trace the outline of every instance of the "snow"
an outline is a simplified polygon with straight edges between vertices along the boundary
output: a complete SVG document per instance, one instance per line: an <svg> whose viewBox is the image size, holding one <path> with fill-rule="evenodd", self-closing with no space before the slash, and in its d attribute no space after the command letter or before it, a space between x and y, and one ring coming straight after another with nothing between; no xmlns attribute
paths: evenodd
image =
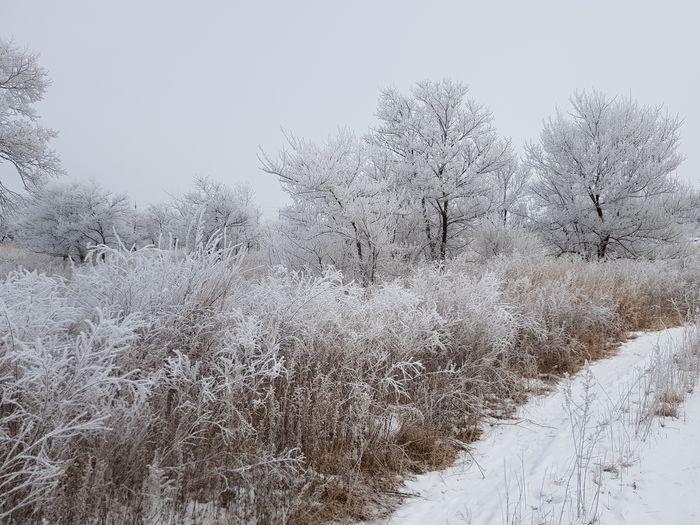
<svg viewBox="0 0 700 525"><path fill-rule="evenodd" d="M700 393L690 397L684 406L684 421L670 421L651 441L639 463L633 466L627 476L633 483L626 484L614 503L614 507L607 513L602 523L643 525L650 524L683 524L700 523L700 500L697 496L697 488L700 483L700 458L697 453L700 436Z"/></svg>
<svg viewBox="0 0 700 525"><path fill-rule="evenodd" d="M700 499L696 495L700 474L700 460L696 453L700 435L700 394L691 395L678 419L654 419L649 433L639 430L639 413L650 388L644 380L659 354L655 349L679 348L683 344L685 328L680 327L653 333L643 333L622 345L614 357L596 362L551 393L534 397L519 409L514 420L494 421L481 440L453 466L443 471L428 473L407 481L404 491L414 494L392 516L376 522L383 525L526 523L589 523L595 515L602 524L697 523L700 516Z"/></svg>

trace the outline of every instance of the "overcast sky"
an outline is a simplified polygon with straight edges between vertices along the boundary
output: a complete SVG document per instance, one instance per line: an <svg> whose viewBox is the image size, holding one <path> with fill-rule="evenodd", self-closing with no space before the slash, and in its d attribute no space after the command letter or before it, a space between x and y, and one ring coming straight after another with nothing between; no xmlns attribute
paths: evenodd
<svg viewBox="0 0 700 525"><path fill-rule="evenodd" d="M221 1L73 1L3 0L0 12L0 36L38 52L54 83L39 108L44 124L60 131L54 145L72 179L95 179L114 190L127 191L141 204L186 191L197 174L228 182L249 181L267 217L285 200L276 180L258 170L258 145L273 153L282 146L281 127L307 139L322 140L344 125L361 134L374 124L374 111L379 88L392 86L406 91L416 80L450 78L468 83L472 97L492 108L499 131L520 145L537 139L543 120L576 89L594 87L612 94L632 95L643 103L662 103L685 119L682 150L687 158L678 174L700 187L700 60L700 9L696 1L486 1Z"/></svg>

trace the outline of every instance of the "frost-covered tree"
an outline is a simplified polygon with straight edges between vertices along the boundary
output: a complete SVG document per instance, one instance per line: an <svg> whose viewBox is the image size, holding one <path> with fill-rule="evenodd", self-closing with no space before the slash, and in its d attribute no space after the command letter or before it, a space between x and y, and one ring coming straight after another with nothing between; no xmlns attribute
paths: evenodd
<svg viewBox="0 0 700 525"><path fill-rule="evenodd" d="M255 206L252 189L248 186L240 184L233 187L207 178L197 178L195 184L195 189L173 200L171 204L175 215L174 219L168 216L169 212L161 208L152 208L153 220L159 222L160 234L175 234L180 245L193 247L208 241L215 235L220 235L222 244L228 246L243 246L250 249L257 244L257 230L260 218L260 210ZM166 231L168 221L173 221L175 231Z"/></svg>
<svg viewBox="0 0 700 525"><path fill-rule="evenodd" d="M171 202L163 203L150 204L143 210L138 212L136 218L136 227L138 240L141 244L166 247L177 240L177 233L180 228L178 220L179 218L176 210Z"/></svg>
<svg viewBox="0 0 700 525"><path fill-rule="evenodd" d="M496 170L490 178L492 211L476 221L470 232L469 246L465 252L466 257L483 260L501 256L510 256L514 254L531 254L542 253L542 248L535 234L527 230L527 225L530 170L513 158L511 162Z"/></svg>
<svg viewBox="0 0 700 525"><path fill-rule="evenodd" d="M0 40L0 164L7 163L16 170L25 189L33 193L43 186L48 177L62 174L58 157L49 147L49 142L57 133L38 124L38 116L33 106L42 99L49 84L47 73L38 63L38 55L16 47L11 42ZM18 200L20 196L7 182L0 181L0 213Z"/></svg>
<svg viewBox="0 0 700 525"><path fill-rule="evenodd" d="M353 261L351 269L363 283L374 281L381 257L388 256L388 249L397 215L398 200L377 177L367 152L367 146L348 131L341 131L337 136L320 145L287 136L288 149L282 152L277 160L263 154L261 158L263 170L278 177L284 190L292 197L293 204L283 211L283 217L288 225L285 231L299 254L317 268L329 264L344 268L344 261Z"/></svg>
<svg viewBox="0 0 700 525"><path fill-rule="evenodd" d="M405 229L413 234L420 232L420 243L430 259L444 260L450 249L455 250L467 244L466 234L475 220L493 209L493 175L513 164L513 154L509 141L501 139L496 133L491 112L483 106L466 97L468 90L462 83L445 80L438 82L419 82L409 96L392 89L381 92L377 113L381 124L367 139L378 148L385 178L396 193L403 196L403 208L412 212L413 225Z"/></svg>
<svg viewBox="0 0 700 525"><path fill-rule="evenodd" d="M513 221L513 216L516 215L518 219L522 217L529 186L530 171L527 167L522 165L514 158L512 162L504 164L503 167L495 171L493 177L494 180L492 201L494 205L494 211L500 223L504 226Z"/></svg>
<svg viewBox="0 0 700 525"><path fill-rule="evenodd" d="M117 246L120 241L128 245L132 242L133 229L132 212L126 195L113 193L100 187L96 182L83 183L73 182L52 185L37 193L20 213L18 232L18 240L33 251L80 261L87 255L90 246L102 245Z"/></svg>
<svg viewBox="0 0 700 525"><path fill-rule="evenodd" d="M534 171L535 179L532 189L536 211L533 222L545 241L559 253L573 252L589 258L603 258L611 255L629 257L651 255L660 245L677 242L681 235L678 223L683 222L697 205L697 198L679 198L682 187L673 173L683 159L678 151L681 119L669 115L659 106L643 106L630 99L611 98L600 92L578 92L571 98L572 110L568 116L560 112L546 122L539 143L527 147L527 162Z"/></svg>
<svg viewBox="0 0 700 525"><path fill-rule="evenodd" d="M346 270L350 273L357 267L355 252L349 247L349 243L339 235L333 235L329 233L325 225L314 220L316 216L312 213L305 213L300 206L288 206L280 211L279 220L267 224L263 231L263 242L269 263L273 265L279 264L288 268L300 269L321 275L328 266Z"/></svg>

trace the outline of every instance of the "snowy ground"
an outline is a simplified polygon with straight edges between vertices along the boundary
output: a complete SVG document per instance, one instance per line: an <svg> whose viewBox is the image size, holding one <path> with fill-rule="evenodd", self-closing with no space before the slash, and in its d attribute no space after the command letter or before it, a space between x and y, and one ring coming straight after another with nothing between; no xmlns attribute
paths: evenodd
<svg viewBox="0 0 700 525"><path fill-rule="evenodd" d="M595 363L548 395L536 397L520 408L516 420L495 422L470 453L449 469L420 476L407 482L404 490L415 495L390 517L377 523L411 525L472 523L477 524L522 523L683 524L700 523L700 499L696 495L700 479L700 457L697 446L700 441L700 393L691 394L679 411L679 418L646 418L659 378L654 376L662 361L674 368L671 352L679 352L687 335L682 327L640 335L623 345L615 356Z"/></svg>

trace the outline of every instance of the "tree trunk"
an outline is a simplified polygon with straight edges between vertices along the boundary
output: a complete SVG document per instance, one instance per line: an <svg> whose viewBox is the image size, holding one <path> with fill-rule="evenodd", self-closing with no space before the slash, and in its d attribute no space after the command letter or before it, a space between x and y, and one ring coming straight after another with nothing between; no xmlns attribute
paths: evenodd
<svg viewBox="0 0 700 525"><path fill-rule="evenodd" d="M597 248L597 257L599 261L605 257L610 238L610 234L607 234L600 239ZM602 223L604 223L604 216L602 208L600 204L600 194L593 194L589 193L589 197L590 197L594 205L597 215Z"/></svg>
<svg viewBox="0 0 700 525"><path fill-rule="evenodd" d="M367 286L367 277L365 269L363 267L363 259L362 244L360 239L358 230L354 221L352 221L351 224L353 228L355 235L355 241L356 249L358 260L358 265L360 270L360 274L362 278L363 285Z"/></svg>
<svg viewBox="0 0 700 525"><path fill-rule="evenodd" d="M440 256L440 260L444 262L446 258L446 249L448 237L448 207L449 201L445 199L444 204L440 209L441 213L441 235Z"/></svg>
<svg viewBox="0 0 700 525"><path fill-rule="evenodd" d="M606 251L609 244L610 236L609 234L603 237L598 244L597 255L599 260L603 259L606 255Z"/></svg>
<svg viewBox="0 0 700 525"><path fill-rule="evenodd" d="M426 237L429 249L429 252L431 260L436 260L435 243L432 237L430 223L426 204L426 200L424 196L421 199L422 213L424 222Z"/></svg>

